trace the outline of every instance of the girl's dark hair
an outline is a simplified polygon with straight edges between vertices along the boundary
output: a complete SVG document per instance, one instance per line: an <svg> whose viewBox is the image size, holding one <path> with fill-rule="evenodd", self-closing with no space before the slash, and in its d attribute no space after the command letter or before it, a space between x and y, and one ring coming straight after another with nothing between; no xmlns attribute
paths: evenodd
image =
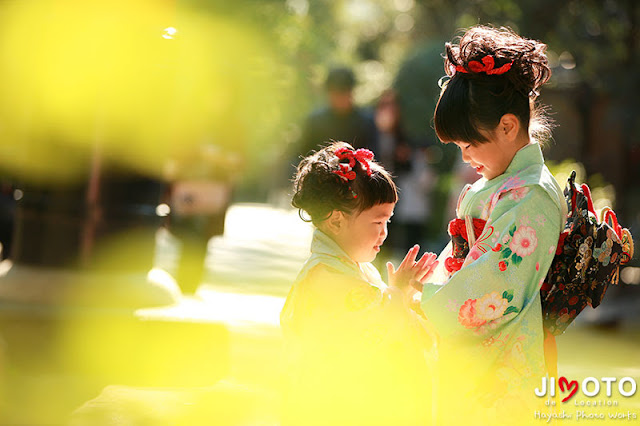
<svg viewBox="0 0 640 426"><path fill-rule="evenodd" d="M350 214L361 212L378 204L397 202L398 198L396 186L388 172L381 166L374 161L370 161L371 175L370 177L357 160L353 170L356 176L353 180L345 181L334 172L340 170L339 164L340 160L334 152L340 148L347 148L355 151L352 146L344 142L334 142L329 145L303 159L298 166L296 175L294 179L294 194L292 200L292 205L300 210L303 220L310 221L302 216L302 211L306 212L315 226L329 217L334 209Z"/></svg>
<svg viewBox="0 0 640 426"><path fill-rule="evenodd" d="M540 42L523 38L507 28L498 29L484 26L476 26L467 30L457 44L446 43L445 70L450 79L442 85L442 90L434 115L434 125L437 135L442 142L466 142L474 145L489 141L478 130L493 130L498 124L504 114L510 113L518 117L523 128L533 137L548 137L549 129L548 121L544 116L544 108L535 104L539 88L550 78L551 72L545 52L547 46ZM495 59L495 69L511 62L512 66L507 72L497 75L488 75L484 72L474 72L468 67L471 61L481 62L487 54ZM456 71L457 66L463 67L467 72Z"/></svg>

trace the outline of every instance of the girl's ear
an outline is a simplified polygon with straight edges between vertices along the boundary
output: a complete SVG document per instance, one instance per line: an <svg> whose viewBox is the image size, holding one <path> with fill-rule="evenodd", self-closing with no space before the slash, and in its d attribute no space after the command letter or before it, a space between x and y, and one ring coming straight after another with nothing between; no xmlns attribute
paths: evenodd
<svg viewBox="0 0 640 426"><path fill-rule="evenodd" d="M509 113L502 116L498 125L498 129L497 129L500 134L505 136L507 140L512 141L516 139L519 134L520 130L520 122L518 118L513 114Z"/></svg>
<svg viewBox="0 0 640 426"><path fill-rule="evenodd" d="M337 210L333 210L330 216L323 223L326 230L330 233L334 235L339 234L342 229L344 229L346 222L346 216L343 211Z"/></svg>

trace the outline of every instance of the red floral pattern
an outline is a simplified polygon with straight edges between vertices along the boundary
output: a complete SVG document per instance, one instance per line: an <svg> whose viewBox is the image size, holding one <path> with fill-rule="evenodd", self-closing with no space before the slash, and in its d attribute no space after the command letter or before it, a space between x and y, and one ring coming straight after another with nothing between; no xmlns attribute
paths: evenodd
<svg viewBox="0 0 640 426"><path fill-rule="evenodd" d="M498 68L495 68L495 61L494 57L490 55L486 55L480 60L483 62L475 61L469 61L466 67L460 65L456 66L456 71L464 73L485 73L488 75L500 75L505 73L511 69L513 63L509 62L505 64Z"/></svg>

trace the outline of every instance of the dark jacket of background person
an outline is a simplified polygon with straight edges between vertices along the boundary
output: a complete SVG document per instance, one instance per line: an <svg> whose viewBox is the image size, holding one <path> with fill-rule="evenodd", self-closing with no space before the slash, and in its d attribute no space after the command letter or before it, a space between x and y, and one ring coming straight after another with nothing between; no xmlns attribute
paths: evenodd
<svg viewBox="0 0 640 426"><path fill-rule="evenodd" d="M388 256L391 249L398 257L407 251L414 244L424 244L426 239L425 230L431 211L431 191L436 180L436 176L428 161L426 149L411 144L405 134L402 127L402 116L396 92L392 90L387 90L380 96L375 109L375 121L378 132L378 148L375 154L378 161L382 163L384 167L392 173L399 190L399 199L395 209L395 213L389 225L389 236L384 251Z"/></svg>
<svg viewBox="0 0 640 426"><path fill-rule="evenodd" d="M0 178L0 261L9 257L13 236L13 232L15 209L16 202L14 198L14 185L6 179Z"/></svg>
<svg viewBox="0 0 640 426"><path fill-rule="evenodd" d="M372 114L354 104L353 97L353 92L356 82L353 72L347 68L334 68L329 73L325 84L328 100L328 104L313 111L306 119L296 154L302 156L307 155L311 151L316 150L326 142L332 140L348 142L356 148L367 148L375 151L377 147L377 133L375 123Z"/></svg>

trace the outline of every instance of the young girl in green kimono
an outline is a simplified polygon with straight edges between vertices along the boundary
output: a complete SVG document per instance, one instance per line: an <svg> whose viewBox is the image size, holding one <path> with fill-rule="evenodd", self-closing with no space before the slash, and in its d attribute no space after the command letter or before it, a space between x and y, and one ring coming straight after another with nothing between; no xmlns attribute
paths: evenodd
<svg viewBox="0 0 640 426"><path fill-rule="evenodd" d="M469 253L465 259L455 259L449 246L442 255L444 267L424 286L421 307L439 336L437 407L440 424L502 424L510 418L518 425L533 419L542 402L533 392L546 373L543 346L544 336L541 312L540 287L553 259L566 216L566 206L562 191L545 164L536 136L545 123L535 102L540 86L547 81L551 73L542 43L524 38L509 30L478 26L470 29L460 38L458 44L446 44L445 71L450 78L444 83L434 117L435 131L442 142L457 144L464 160L483 177L462 191L457 206L457 223L463 235L469 235ZM456 408L461 403L467 406L470 419L464 419ZM479 236L473 241L474 227Z"/></svg>
<svg viewBox="0 0 640 426"><path fill-rule="evenodd" d="M432 384L426 357L433 344L423 319L412 308L413 284L423 282L435 266L435 254L426 253L417 261L418 245L411 249L397 270L391 264L387 264L389 285L385 284L372 263L387 236L387 223L391 217L398 197L396 187L388 173L374 161L372 152L364 149L355 150L347 143L334 143L300 162L294 184L295 193L292 204L308 216L315 226L310 256L298 276L288 296L281 315L281 324L286 342L285 350L288 381L284 398L283 425L422 425L430 423L430 392Z"/></svg>

